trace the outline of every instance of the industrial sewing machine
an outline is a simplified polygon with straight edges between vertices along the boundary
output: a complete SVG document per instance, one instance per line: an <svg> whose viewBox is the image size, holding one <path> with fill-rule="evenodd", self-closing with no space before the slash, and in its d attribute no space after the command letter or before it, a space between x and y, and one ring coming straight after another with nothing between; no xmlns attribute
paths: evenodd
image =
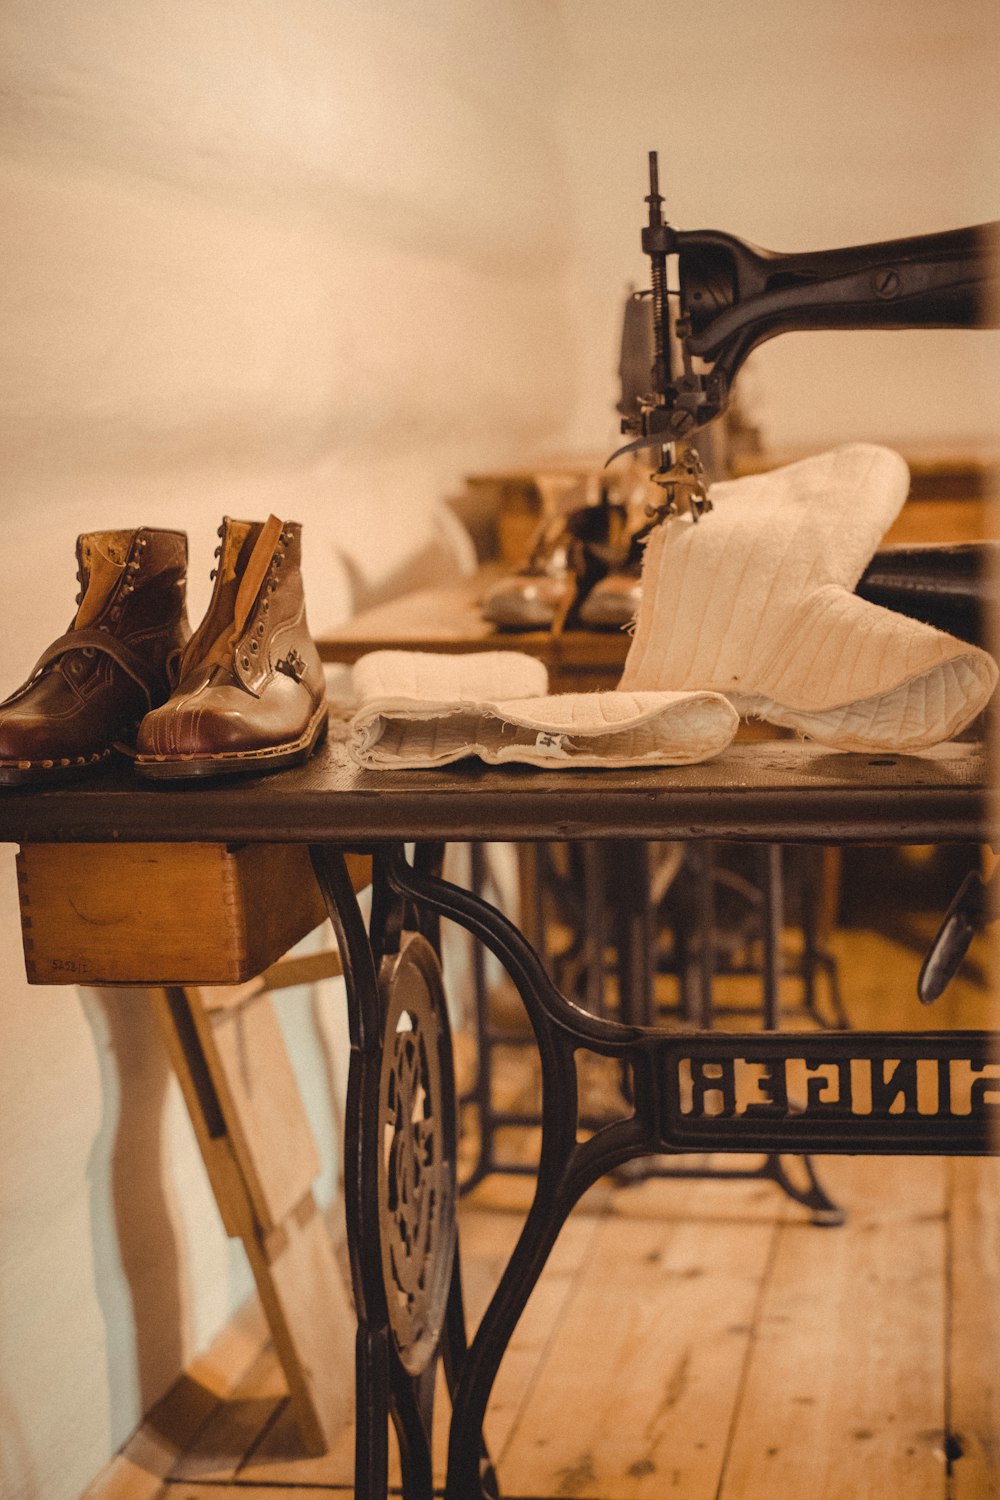
<svg viewBox="0 0 1000 1500"><path fill-rule="evenodd" d="M648 449L659 449L659 465L652 479L665 490L664 515L688 507L696 519L709 507L701 463L691 437L726 412L738 371L753 348L780 333L796 330L1000 327L1000 224L995 223L867 245L785 255L764 250L717 230L679 231L664 221L656 152L651 152L648 221L642 232L642 245L651 262L651 289L636 295L651 308L653 361L645 380L641 369L623 370L622 431L633 438L613 456Z"/></svg>
<svg viewBox="0 0 1000 1500"><path fill-rule="evenodd" d="M650 478L665 491L659 517L689 510L695 520L711 508L703 467L691 437L726 412L738 371L754 347L781 333L800 329L1000 328L1000 224L993 223L865 245L787 255L763 250L721 231L678 231L664 221L656 152L649 153L648 221L642 232L642 245L651 262L651 290L635 294L651 315L651 365L644 371L642 327L630 350L622 346L622 431L633 438L612 457L647 449L658 451L658 466ZM885 552L872 599L908 612L923 602L922 616L949 629L962 614L981 631L980 612L991 582L982 547L906 549L895 565ZM937 999L957 969L974 934L990 920L989 901L979 874L972 872L961 887L924 962L918 989L925 1003ZM900 594L898 572L910 573ZM911 576L915 563L925 576Z"/></svg>
<svg viewBox="0 0 1000 1500"><path fill-rule="evenodd" d="M663 503L648 510L652 520L688 510L696 520L711 507L704 468L693 437L728 411L736 375L753 348L778 334L794 330L1000 327L1000 223L859 246L786 255L762 250L720 230L677 231L664 220L656 153L651 151L648 215L641 242L651 262L651 288L636 294L626 308L621 369L622 431L631 438L608 461L649 449L659 454L650 479L664 491ZM583 507L569 520L558 514L540 527L528 562L517 574L494 585L481 602L484 617L501 628L560 628L566 619L605 628L619 628L633 618L638 590L638 550L614 564L616 574L584 597L615 551L611 509ZM931 559L935 578L919 601L910 578L904 608L926 601L932 622L948 629L976 612L982 557L972 548ZM864 580L871 600L900 608L882 553L878 580ZM946 600L938 583L944 569L952 597Z"/></svg>

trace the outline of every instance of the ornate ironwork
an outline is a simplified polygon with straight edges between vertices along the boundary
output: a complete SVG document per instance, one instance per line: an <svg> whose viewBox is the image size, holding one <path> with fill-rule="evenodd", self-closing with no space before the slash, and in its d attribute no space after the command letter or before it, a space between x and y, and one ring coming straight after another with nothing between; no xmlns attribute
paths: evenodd
<svg viewBox="0 0 1000 1500"><path fill-rule="evenodd" d="M990 1054L994 1038L988 1032L966 1032L721 1035L673 1038L656 1042L663 1143L666 1149L821 1151L825 1152L986 1154L1000 1125L1000 1063Z"/></svg>
<svg viewBox="0 0 1000 1500"><path fill-rule="evenodd" d="M445 1005L437 957L427 940L410 932L404 935L399 953L383 960L380 982L386 1013L379 1107L380 1138L379 1189L382 1266L390 1325L401 1363L412 1377L421 1374L436 1353L444 1321L455 1246L455 1137L454 1092L446 1059L441 1021Z"/></svg>
<svg viewBox="0 0 1000 1500"><path fill-rule="evenodd" d="M983 1032L920 1033L670 1034L594 1016L561 995L521 932L485 901L442 880L411 870L398 847L384 853L390 887L416 905L449 917L471 932L502 962L524 1001L537 1043L542 1070L542 1138L536 1191L518 1243L466 1356L454 1394L446 1500L466 1500L483 1495L480 1436L486 1407L501 1358L568 1213L590 1185L611 1169L651 1153L700 1151L835 1152L977 1154L988 1151L1000 1108L1000 1063L991 1062L991 1035ZM620 1060L630 1070L634 1113L606 1125L580 1141L576 1056L581 1050Z"/></svg>

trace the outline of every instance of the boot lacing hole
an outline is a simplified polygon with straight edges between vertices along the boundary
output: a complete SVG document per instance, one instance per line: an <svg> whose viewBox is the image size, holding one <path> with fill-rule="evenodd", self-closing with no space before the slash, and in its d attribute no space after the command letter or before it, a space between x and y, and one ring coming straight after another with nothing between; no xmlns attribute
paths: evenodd
<svg viewBox="0 0 1000 1500"><path fill-rule="evenodd" d="M241 663L244 668L250 668L250 660L248 656L244 656L241 660Z"/></svg>
<svg viewBox="0 0 1000 1500"><path fill-rule="evenodd" d="M256 631L258 636L263 636L265 629L263 621L257 622Z"/></svg>
<svg viewBox="0 0 1000 1500"><path fill-rule="evenodd" d="M252 654L257 654L258 650L258 644L256 640L251 640L249 644L249 649Z"/></svg>

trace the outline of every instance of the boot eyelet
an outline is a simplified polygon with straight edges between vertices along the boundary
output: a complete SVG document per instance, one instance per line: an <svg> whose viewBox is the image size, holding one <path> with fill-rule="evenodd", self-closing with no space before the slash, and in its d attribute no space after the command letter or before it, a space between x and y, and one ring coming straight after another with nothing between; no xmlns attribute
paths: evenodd
<svg viewBox="0 0 1000 1500"><path fill-rule="evenodd" d="M259 648L256 640L251 640L249 644L249 649L252 654L257 654Z"/></svg>
<svg viewBox="0 0 1000 1500"><path fill-rule="evenodd" d="M217 576L218 570L214 568L210 571L209 576L210 580L214 580Z"/></svg>
<svg viewBox="0 0 1000 1500"><path fill-rule="evenodd" d="M263 621L257 623L256 630L257 636L263 636L265 629Z"/></svg>
<svg viewBox="0 0 1000 1500"><path fill-rule="evenodd" d="M249 668L251 664L248 656L241 657L241 664L245 669Z"/></svg>
<svg viewBox="0 0 1000 1500"><path fill-rule="evenodd" d="M262 604L262 612L266 614L269 612L270 606L270 602L265 599Z"/></svg>

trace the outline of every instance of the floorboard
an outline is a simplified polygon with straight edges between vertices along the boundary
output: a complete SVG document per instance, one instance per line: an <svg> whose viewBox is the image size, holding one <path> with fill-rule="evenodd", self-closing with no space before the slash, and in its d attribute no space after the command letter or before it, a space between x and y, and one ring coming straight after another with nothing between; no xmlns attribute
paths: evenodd
<svg viewBox="0 0 1000 1500"><path fill-rule="evenodd" d="M542 1357L533 1394L499 1458L503 1484L510 1495L550 1494L588 1500L654 1500L669 1493L711 1497L717 1484L732 1408L779 1217L746 1223L732 1218L707 1226L694 1212L692 1184L669 1184L672 1217L664 1219L619 1214L602 1220L584 1271L578 1277L556 1331ZM714 1192L724 1196L730 1184L716 1184Z"/></svg>
<svg viewBox="0 0 1000 1500"><path fill-rule="evenodd" d="M822 1162L822 1173L839 1199L851 1206L847 1223L838 1229L818 1229L800 1222L783 1225L754 1332L752 1356L734 1416L732 1444L718 1500L746 1500L752 1496L809 1496L811 1500L879 1500L901 1494L909 1500L945 1500L945 1172L941 1160L847 1158Z"/></svg>
<svg viewBox="0 0 1000 1500"><path fill-rule="evenodd" d="M951 1193L949 1231L950 1350L949 1355L950 1500L977 1500L1000 1493L1000 1296L996 1287L1000 1270L1000 1157L986 1160L954 1160L948 1164Z"/></svg>

